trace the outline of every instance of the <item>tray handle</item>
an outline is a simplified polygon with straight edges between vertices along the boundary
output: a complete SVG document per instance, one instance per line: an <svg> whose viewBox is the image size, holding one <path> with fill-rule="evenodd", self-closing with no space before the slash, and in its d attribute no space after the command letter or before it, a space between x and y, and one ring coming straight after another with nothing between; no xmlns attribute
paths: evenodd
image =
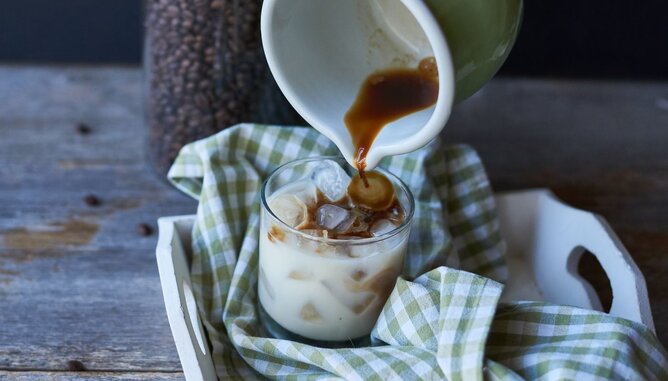
<svg viewBox="0 0 668 381"><path fill-rule="evenodd" d="M578 293L584 293L593 308L601 309L600 301L593 287L578 274L578 262L586 249L595 256L601 265L610 281L613 297L609 314L642 323L655 331L644 277L630 255L608 223L600 216L565 205L550 192L546 191L540 202L540 207L548 213L540 213L537 222L538 234L543 236L543 241L536 244L559 248L560 254L546 248L535 247L534 251L538 257L533 264L538 280L552 278L552 287L541 287L552 294L547 300L555 299L578 298ZM560 272L555 270L565 265L567 274L566 278L554 279Z"/></svg>
<svg viewBox="0 0 668 381"><path fill-rule="evenodd" d="M156 255L167 315L186 380L191 381L198 381L217 380L215 369L204 330L202 326L197 307L191 287L189 265L190 234L194 220L194 216L178 216L176 217L163 217L158 220L159 232L159 239L156 250Z"/></svg>

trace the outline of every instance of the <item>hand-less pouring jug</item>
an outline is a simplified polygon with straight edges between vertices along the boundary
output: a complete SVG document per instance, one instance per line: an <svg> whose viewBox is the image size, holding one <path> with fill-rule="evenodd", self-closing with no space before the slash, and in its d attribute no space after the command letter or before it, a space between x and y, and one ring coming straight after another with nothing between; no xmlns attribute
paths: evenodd
<svg viewBox="0 0 668 381"><path fill-rule="evenodd" d="M450 115L453 104L473 94L493 76L508 56L518 32L522 13L522 0L264 0L261 19L262 41L269 66L280 88L296 110L307 122L334 142L349 163L354 166L355 148L343 117L355 100L362 83L371 74L381 69L408 67L416 67L423 58L434 56L438 72L438 98L433 106L405 116L386 125L375 139L366 159L366 169L373 169L384 156L407 153L426 145L443 129Z"/></svg>

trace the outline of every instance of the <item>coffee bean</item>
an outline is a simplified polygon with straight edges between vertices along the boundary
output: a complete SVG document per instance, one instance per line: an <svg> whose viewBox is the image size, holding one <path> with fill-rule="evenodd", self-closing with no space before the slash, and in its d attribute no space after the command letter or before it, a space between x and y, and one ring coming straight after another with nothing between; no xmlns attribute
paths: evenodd
<svg viewBox="0 0 668 381"><path fill-rule="evenodd" d="M76 372L85 371L87 370L85 366L81 361L75 360L70 360L68 361L67 362L67 370Z"/></svg>
<svg viewBox="0 0 668 381"><path fill-rule="evenodd" d="M281 124L299 124L303 122L286 101L269 73L263 53L259 31L261 0L146 0L146 53L145 68L148 80L147 121L150 127L149 140L149 157L152 165L161 175L165 175L182 146L188 143L211 135L229 126L243 122L251 122Z"/></svg>
<svg viewBox="0 0 668 381"><path fill-rule="evenodd" d="M88 206L95 207L101 205L101 200L96 196L92 194L91 194L84 196L84 201Z"/></svg>
<svg viewBox="0 0 668 381"><path fill-rule="evenodd" d="M87 135L91 133L92 132L92 128L86 124L84 123L77 123L76 126L76 130L79 134L83 135Z"/></svg>
<svg viewBox="0 0 668 381"><path fill-rule="evenodd" d="M149 225L145 223L141 223L137 225L137 233L143 236L149 236L153 234L153 228Z"/></svg>

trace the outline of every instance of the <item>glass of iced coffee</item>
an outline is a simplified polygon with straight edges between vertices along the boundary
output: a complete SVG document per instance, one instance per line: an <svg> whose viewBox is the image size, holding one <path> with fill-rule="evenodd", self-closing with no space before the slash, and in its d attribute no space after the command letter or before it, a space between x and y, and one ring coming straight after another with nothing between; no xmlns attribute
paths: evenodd
<svg viewBox="0 0 668 381"><path fill-rule="evenodd" d="M414 209L414 199L409 189L399 178L381 168L367 173L361 176L340 157L321 157L294 161L284 165L271 174L263 186L261 194L261 224L259 240L259 276L258 283L259 309L262 325L272 337L299 341L320 346L334 347L357 346L364 344L401 272L406 251Z"/></svg>

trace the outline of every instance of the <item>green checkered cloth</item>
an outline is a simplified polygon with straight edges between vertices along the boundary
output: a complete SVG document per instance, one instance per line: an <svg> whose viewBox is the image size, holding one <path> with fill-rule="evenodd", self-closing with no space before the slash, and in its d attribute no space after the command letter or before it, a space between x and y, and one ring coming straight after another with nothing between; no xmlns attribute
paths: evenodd
<svg viewBox="0 0 668 381"><path fill-rule="evenodd" d="M335 145L311 128L243 124L225 130L216 135L184 146L169 173L169 179L181 190L199 200L192 242L193 257L191 270L193 289L211 347L219 379L253 379L266 377L278 379L425 380L614 379L625 380L668 379L667 353L653 333L644 325L590 310L532 302L498 303L508 271L504 261L505 247L499 231L492 190L478 155L471 148L461 145L442 147L438 140L413 153L384 159L380 165L400 177L410 187L416 199L416 209L403 276L397 282L371 334L371 347L327 349L285 340L262 337L256 307L256 288L258 267L259 193L264 178L281 164L300 158L339 154Z"/></svg>

